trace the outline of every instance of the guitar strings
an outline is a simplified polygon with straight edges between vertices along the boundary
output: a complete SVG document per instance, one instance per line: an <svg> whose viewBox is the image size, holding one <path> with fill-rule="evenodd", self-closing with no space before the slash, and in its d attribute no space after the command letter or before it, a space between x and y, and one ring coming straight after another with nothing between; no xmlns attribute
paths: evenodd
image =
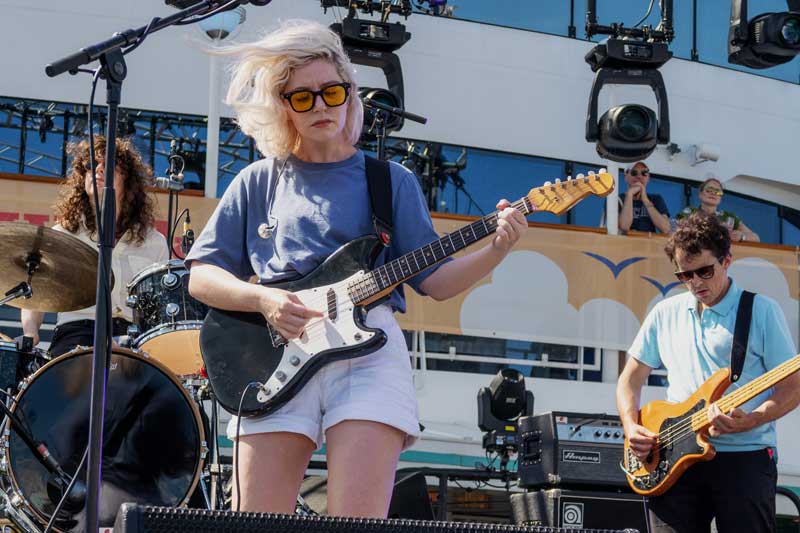
<svg viewBox="0 0 800 533"><path fill-rule="evenodd" d="M738 405L742 404L757 393L751 395L755 389L761 389L763 384L765 389L784 379L795 372L800 368L800 356L797 356L785 362L771 371L753 380L749 383L715 402L722 412L726 412ZM696 434L705 425L709 424L707 410L702 410L694 413L684 418L677 424L659 433L659 444L656 451L661 452L667 447L684 440ZM698 425L698 430L693 429Z"/></svg>
<svg viewBox="0 0 800 533"><path fill-rule="evenodd" d="M347 303L339 304L338 297L334 308L327 301L327 294L314 297L302 303L306 306L324 312L322 308L323 301L328 312L327 316L320 317L309 321L305 326L305 332L308 341L315 340L326 336L324 328L320 331L317 325L325 323L332 312L337 313L341 310L350 310L350 303L354 306L359 305L351 298L347 298ZM555 192L557 187L566 189L567 184L577 187L581 193L586 192L592 193L596 192L591 188L590 180L599 181L599 175L590 175L586 177L539 187L537 191L543 195L549 190ZM373 270L359 279L349 283L344 281L327 286L335 290L344 288L343 285L347 284L348 293L363 291L368 297L372 286L375 285ZM542 210L533 204L527 195L513 203L510 206L524 215L535 210ZM487 223L492 224L492 229L477 239L472 244L496 232L499 211L495 211L478 220L483 223L484 229L488 230ZM414 255L423 246L385 264L382 267L398 262L405 256L408 264L407 256L411 256L420 267ZM526 200L535 208L528 211ZM476 223L473 223L465 227L471 226ZM545 200L552 201L545 197ZM431 246L433 242L426 246ZM402 274L402 264L400 270Z"/></svg>

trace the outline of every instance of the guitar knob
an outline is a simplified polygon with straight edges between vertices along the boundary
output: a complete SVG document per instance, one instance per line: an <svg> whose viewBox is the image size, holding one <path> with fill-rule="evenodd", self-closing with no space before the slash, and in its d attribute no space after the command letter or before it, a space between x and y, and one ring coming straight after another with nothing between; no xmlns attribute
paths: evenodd
<svg viewBox="0 0 800 533"><path fill-rule="evenodd" d="M292 366L298 366L300 363L300 359L297 355L291 357L289 361Z"/></svg>

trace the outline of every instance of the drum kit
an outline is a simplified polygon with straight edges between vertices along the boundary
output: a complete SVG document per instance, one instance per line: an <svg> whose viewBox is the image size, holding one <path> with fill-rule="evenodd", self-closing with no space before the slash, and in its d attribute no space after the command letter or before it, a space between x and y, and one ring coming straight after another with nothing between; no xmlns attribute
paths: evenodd
<svg viewBox="0 0 800 533"><path fill-rule="evenodd" d="M188 295L188 270L180 259L145 268L127 286L134 324L128 329L129 346L114 346L109 365L105 409L100 526L111 527L120 503L129 502L166 506L195 505L221 509L221 472L217 449L217 408L203 372L198 333L208 308ZM0 378L6 415L0 425L0 506L19 530L41 532L50 521L54 531L65 532L83 529L85 497L76 486L68 494L66 484L80 468L79 479L86 475L84 457L88 440L92 347L79 347L57 358L0 334ZM71 311L95 305L97 251L70 234L24 223L0 223L0 279L10 284L27 279L7 292L0 304L49 312ZM49 465L31 444L44 445L55 462ZM55 517L56 504L65 500Z"/></svg>

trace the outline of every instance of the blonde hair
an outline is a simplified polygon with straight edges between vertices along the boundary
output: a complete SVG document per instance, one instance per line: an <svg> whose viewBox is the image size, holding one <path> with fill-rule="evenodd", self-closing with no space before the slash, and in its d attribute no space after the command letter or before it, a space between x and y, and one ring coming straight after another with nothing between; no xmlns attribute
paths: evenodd
<svg viewBox="0 0 800 533"><path fill-rule="evenodd" d="M299 144L299 134L289 120L284 104L282 94L293 71L315 60L323 59L331 62L344 82L350 83L350 95L347 105L347 118L343 133L352 146L357 143L361 133L363 117L363 106L357 94L358 90L353 66L348 57L339 36L328 28L317 22L297 19L284 22L277 30L268 33L256 41L226 48L222 54L241 56L232 69L232 77L225 102L236 110L238 126L244 133L253 138L262 154L285 159Z"/></svg>

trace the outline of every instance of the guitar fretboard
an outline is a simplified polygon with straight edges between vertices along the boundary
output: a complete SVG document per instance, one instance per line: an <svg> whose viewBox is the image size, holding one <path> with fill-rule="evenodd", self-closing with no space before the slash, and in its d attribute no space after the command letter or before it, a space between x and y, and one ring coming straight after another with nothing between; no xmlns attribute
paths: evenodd
<svg viewBox="0 0 800 533"><path fill-rule="evenodd" d="M353 302L358 304L410 278L472 244L494 233L497 227L499 212L495 211L451 233L445 235L439 239L378 267L351 284L348 288ZM533 213L534 209L527 196L510 205L524 216Z"/></svg>
<svg viewBox="0 0 800 533"><path fill-rule="evenodd" d="M763 375L758 377L739 389L720 398L716 403L723 413L728 413L734 408L738 407L773 386L800 369L800 354L799 354ZM692 415L691 424L694 431L699 431L709 424L706 410L702 410Z"/></svg>

